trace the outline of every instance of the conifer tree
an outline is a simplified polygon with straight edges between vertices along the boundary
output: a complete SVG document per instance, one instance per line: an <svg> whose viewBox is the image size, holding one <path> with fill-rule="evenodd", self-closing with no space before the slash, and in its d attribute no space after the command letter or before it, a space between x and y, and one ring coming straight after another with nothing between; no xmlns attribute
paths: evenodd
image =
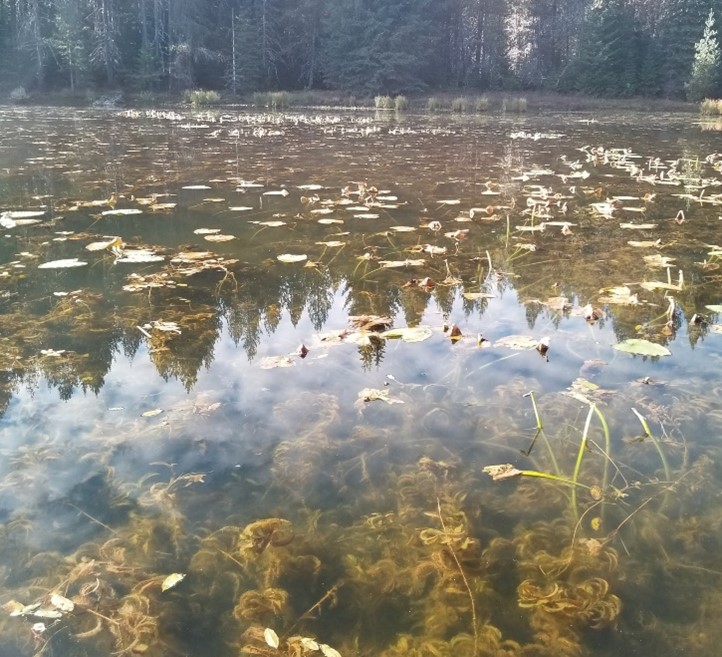
<svg viewBox="0 0 722 657"><path fill-rule="evenodd" d="M710 9L701 39L695 45L695 54L690 79L686 86L687 100L697 102L708 96L712 95L715 89L719 74L720 66L720 49L715 28L714 11Z"/></svg>

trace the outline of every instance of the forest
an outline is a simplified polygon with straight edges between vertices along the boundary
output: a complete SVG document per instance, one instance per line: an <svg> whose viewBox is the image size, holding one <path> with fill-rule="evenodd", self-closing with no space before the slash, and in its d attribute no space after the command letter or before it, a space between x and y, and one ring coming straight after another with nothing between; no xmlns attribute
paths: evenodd
<svg viewBox="0 0 722 657"><path fill-rule="evenodd" d="M188 89L210 89L235 96L262 90L336 90L361 95L428 92L438 90L542 90L610 97L649 96L695 100L714 96L721 90L718 25L722 15L722 0L0 0L0 88L22 100L24 91L122 90L139 94L180 93Z"/></svg>

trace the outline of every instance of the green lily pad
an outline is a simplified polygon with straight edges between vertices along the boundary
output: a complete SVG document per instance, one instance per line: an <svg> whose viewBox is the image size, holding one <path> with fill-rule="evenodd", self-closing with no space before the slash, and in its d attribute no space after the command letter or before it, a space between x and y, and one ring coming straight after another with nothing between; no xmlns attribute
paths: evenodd
<svg viewBox="0 0 722 657"><path fill-rule="evenodd" d="M614 345L614 349L638 355L657 357L664 356L670 356L671 352L666 347L649 341L644 339L639 339L633 338Z"/></svg>

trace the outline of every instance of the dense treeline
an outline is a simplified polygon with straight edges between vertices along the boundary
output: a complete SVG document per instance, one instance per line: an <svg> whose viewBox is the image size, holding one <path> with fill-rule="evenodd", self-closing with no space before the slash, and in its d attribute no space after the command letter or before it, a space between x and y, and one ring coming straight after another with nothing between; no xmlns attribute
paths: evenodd
<svg viewBox="0 0 722 657"><path fill-rule="evenodd" d="M365 94L410 92L433 89L545 89L615 96L638 94L697 98L716 93L720 87L717 17L722 18L722 0L0 0L0 84L7 89L19 86L36 90L102 88L177 92L197 86L237 93L273 89L339 89Z"/></svg>

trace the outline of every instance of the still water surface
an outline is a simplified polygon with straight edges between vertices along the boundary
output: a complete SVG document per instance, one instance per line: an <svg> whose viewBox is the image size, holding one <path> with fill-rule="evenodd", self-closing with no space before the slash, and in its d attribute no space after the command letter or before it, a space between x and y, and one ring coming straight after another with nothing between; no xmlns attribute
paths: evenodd
<svg viewBox="0 0 722 657"><path fill-rule="evenodd" d="M685 115L374 116L366 113L208 114L2 108L0 112L0 559L1 655L186 655L383 656L711 655L721 640L722 510L720 503L722 252L722 133Z"/></svg>

